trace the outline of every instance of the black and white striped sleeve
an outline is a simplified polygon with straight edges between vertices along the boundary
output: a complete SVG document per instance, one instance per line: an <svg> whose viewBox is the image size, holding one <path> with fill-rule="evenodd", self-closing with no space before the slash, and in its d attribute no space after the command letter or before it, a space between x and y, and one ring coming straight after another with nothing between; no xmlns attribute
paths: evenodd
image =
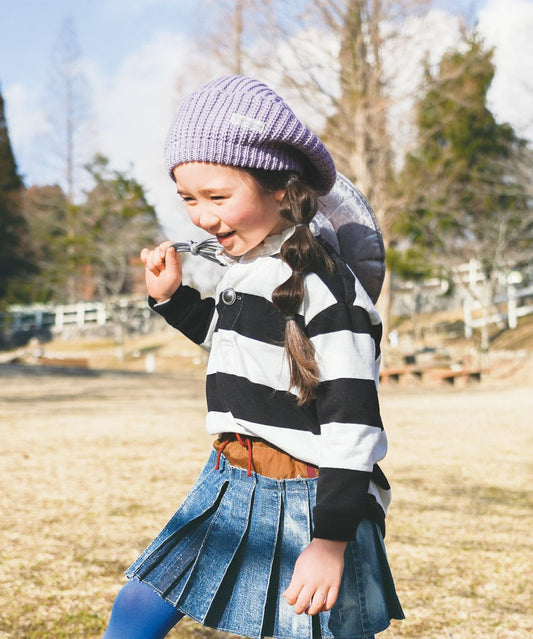
<svg viewBox="0 0 533 639"><path fill-rule="evenodd" d="M149 297L149 306L163 317L168 323L194 342L206 348L210 347L210 339L216 319L215 299L208 297L203 299L197 290L185 285L181 285L168 301L158 304L153 298Z"/></svg>
<svg viewBox="0 0 533 639"><path fill-rule="evenodd" d="M317 501L314 513L314 537L342 540L354 539L358 523L364 518L372 467L386 454L386 439L380 414L376 380L381 324L363 306L337 301L313 317L306 328L307 333L314 345L321 378L316 403L321 432L321 444Z"/></svg>

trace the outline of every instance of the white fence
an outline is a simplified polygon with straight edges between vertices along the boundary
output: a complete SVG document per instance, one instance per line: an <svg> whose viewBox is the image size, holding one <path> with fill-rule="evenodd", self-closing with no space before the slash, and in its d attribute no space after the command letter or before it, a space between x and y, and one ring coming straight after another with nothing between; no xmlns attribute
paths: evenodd
<svg viewBox="0 0 533 639"><path fill-rule="evenodd" d="M151 316L151 312L147 306L146 297L140 298L123 298L108 304L100 302L83 302L67 305L50 305L38 304L26 306L16 305L10 306L6 312L0 314L0 330L5 333L11 334L23 332L39 332L47 329L55 333L60 333L65 329L70 327L81 329L88 327L94 327L103 326L110 321L125 321L137 319L147 319Z"/></svg>
<svg viewBox="0 0 533 639"><path fill-rule="evenodd" d="M0 314L0 332L6 336L23 333L36 333L47 331L58 334L71 329L81 330L102 327L111 322L117 322L130 326L135 331L143 332L148 329L155 316L148 308L145 297L115 299L112 303L92 302L84 302L68 305L13 305L5 312ZM481 304L469 297L463 300L464 334L468 339L472 337L473 329L492 323L506 325L512 329L516 327L519 318L533 313L533 285L519 289L512 285L507 285L505 294L494 302L495 311L487 317L481 317L479 312L482 308ZM471 267L470 278L474 274Z"/></svg>
<svg viewBox="0 0 533 639"><path fill-rule="evenodd" d="M483 308L482 304L469 298L465 299L463 305L464 326L465 336L469 340L472 336L474 328L479 328L488 324L493 324L506 325L511 329L515 329L519 318L533 313L533 303L526 301L533 296L533 286L528 287L518 290L513 286L509 286L506 291L506 295L496 299L493 306L504 306L503 311L497 311L488 316L476 318L474 316L475 312Z"/></svg>

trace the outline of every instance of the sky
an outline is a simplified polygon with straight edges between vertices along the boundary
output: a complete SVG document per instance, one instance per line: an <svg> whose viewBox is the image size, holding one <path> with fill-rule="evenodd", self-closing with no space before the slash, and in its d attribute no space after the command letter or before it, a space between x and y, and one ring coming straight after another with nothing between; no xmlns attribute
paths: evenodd
<svg viewBox="0 0 533 639"><path fill-rule="evenodd" d="M194 60L193 51L198 51L198 21L206 18L198 15L196 0L0 0L0 85L5 104L9 133L20 173L27 185L57 182L57 168L50 165L43 156L43 141L48 125L43 105L52 69L52 54L57 45L61 25L67 17L72 18L81 52L83 69L88 84L93 118L91 141L84 150L91 155L98 151L107 156L113 168L131 171L144 186L169 236L184 240L183 219L172 183L166 175L163 163L164 137L180 95L210 79L219 72L213 60ZM522 136L533 139L533 13L533 0L449 0L436 2L437 7L417 40L417 52L394 72L400 83L416 77L409 64L426 52L437 57L457 38L457 19L450 14L450 7L461 9L478 20L480 33L495 50L496 75L489 96L489 104L499 121L509 121Z"/></svg>

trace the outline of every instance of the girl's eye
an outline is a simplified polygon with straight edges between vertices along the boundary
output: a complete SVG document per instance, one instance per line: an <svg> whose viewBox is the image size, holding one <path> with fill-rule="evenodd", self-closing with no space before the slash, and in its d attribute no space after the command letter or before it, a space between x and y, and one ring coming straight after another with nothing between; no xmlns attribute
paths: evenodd
<svg viewBox="0 0 533 639"><path fill-rule="evenodd" d="M221 201L225 199L225 196L219 195L212 195L211 198L214 201Z"/></svg>

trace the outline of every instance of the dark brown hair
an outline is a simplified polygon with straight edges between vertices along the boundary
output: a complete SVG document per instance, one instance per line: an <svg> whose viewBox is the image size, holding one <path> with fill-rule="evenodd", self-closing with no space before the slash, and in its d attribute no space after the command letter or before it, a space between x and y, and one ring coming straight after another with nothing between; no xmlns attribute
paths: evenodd
<svg viewBox="0 0 533 639"><path fill-rule="evenodd" d="M294 232L283 244L280 251L280 256L293 270L292 275L274 290L272 296L273 303L287 319L285 332L284 345L289 364L291 387L298 389L298 404L301 405L314 399L319 381L319 373L313 345L300 324L297 315L304 298L304 276L310 272L331 272L333 268L333 261L327 252L314 236L308 226L317 211L317 197L312 188L300 180L296 174L284 171L271 171L256 169L245 169L257 182L262 189L268 192L285 189L280 211L281 216L293 225L298 225Z"/></svg>

